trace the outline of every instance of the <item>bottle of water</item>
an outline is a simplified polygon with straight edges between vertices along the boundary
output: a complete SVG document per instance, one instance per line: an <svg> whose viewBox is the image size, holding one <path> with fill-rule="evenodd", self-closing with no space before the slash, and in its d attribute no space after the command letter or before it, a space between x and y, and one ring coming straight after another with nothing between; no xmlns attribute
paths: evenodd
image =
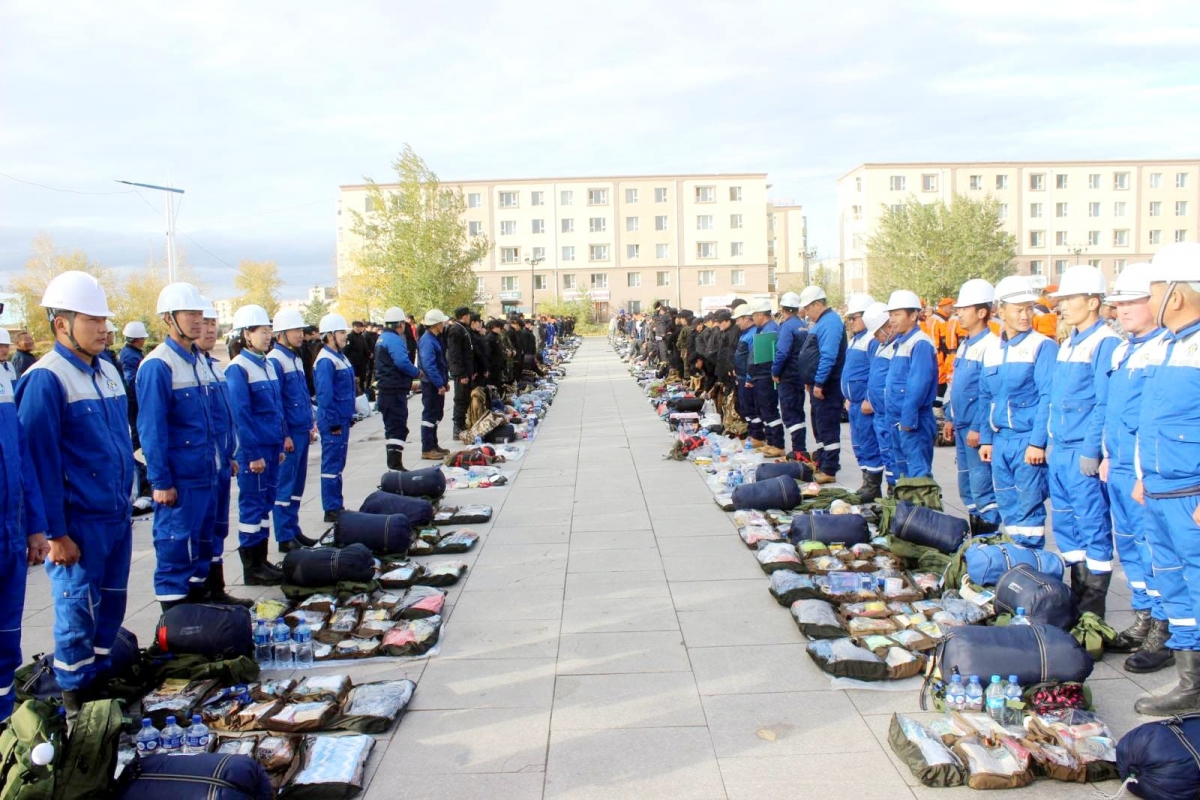
<svg viewBox="0 0 1200 800"><path fill-rule="evenodd" d="M983 705L984 693L978 675L971 675L965 691L966 705L966 711L982 711Z"/></svg>
<svg viewBox="0 0 1200 800"><path fill-rule="evenodd" d="M722 453L720 445L717 441L713 440L710 443L711 458L714 465L719 464L721 460Z"/></svg>
<svg viewBox="0 0 1200 800"><path fill-rule="evenodd" d="M184 737L185 733L183 728L176 724L176 717L172 715L166 718L166 724L162 730L160 738L161 744L161 752L165 754L178 753L182 751Z"/></svg>
<svg viewBox="0 0 1200 800"><path fill-rule="evenodd" d="M307 623L302 620L293 633L296 668L310 668L313 663L313 655L312 632Z"/></svg>
<svg viewBox="0 0 1200 800"><path fill-rule="evenodd" d="M1023 688L1019 683L1017 675L1008 675L1008 680L1004 686L1004 693L1007 703L1020 704L1023 700ZM1006 724L1012 727L1022 727L1023 719L1023 713L1021 709L1013 706L1007 706L1008 720Z"/></svg>
<svg viewBox="0 0 1200 800"><path fill-rule="evenodd" d="M752 454L755 450L754 445L747 439L744 444L743 450L744 454L748 455Z"/></svg>
<svg viewBox="0 0 1200 800"><path fill-rule="evenodd" d="M147 716L142 719L142 728L138 733L136 739L136 749L139 755L145 756L157 752L160 748L162 743L160 731L153 726L152 720Z"/></svg>
<svg viewBox="0 0 1200 800"><path fill-rule="evenodd" d="M282 618L277 618L272 634L273 645L274 669L292 669L294 664L291 634L290 629Z"/></svg>
<svg viewBox="0 0 1200 800"><path fill-rule="evenodd" d="M1015 615L1011 620L1009 624L1012 626L1022 625L1027 626L1032 624L1026 615L1026 611L1024 607L1018 607L1016 610Z"/></svg>
<svg viewBox="0 0 1200 800"><path fill-rule="evenodd" d="M474 439L473 446L476 448L480 448L484 445L481 436L477 435Z"/></svg>
<svg viewBox="0 0 1200 800"><path fill-rule="evenodd" d="M266 620L259 618L254 631L255 659L261 671L273 669L273 659L271 643L271 632L267 625Z"/></svg>
<svg viewBox="0 0 1200 800"><path fill-rule="evenodd" d="M947 689L945 700L945 704L947 712L954 711L963 711L966 707L966 694L961 675L956 673L951 676L951 681Z"/></svg>
<svg viewBox="0 0 1200 800"><path fill-rule="evenodd" d="M183 750L184 754L202 754L208 751L210 737L208 727L203 724L201 715L195 713L192 718L192 725L186 730Z"/></svg>
<svg viewBox="0 0 1200 800"><path fill-rule="evenodd" d="M992 675L986 694L986 700L987 714L997 723L1002 725L1007 721L1006 706L1006 701L1001 675Z"/></svg>

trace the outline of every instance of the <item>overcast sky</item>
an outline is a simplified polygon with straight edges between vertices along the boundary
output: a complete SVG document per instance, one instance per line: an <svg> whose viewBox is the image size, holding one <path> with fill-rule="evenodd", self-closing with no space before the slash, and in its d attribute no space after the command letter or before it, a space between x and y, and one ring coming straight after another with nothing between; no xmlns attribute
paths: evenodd
<svg viewBox="0 0 1200 800"><path fill-rule="evenodd" d="M855 3L655 2L312 2L90 3L7 0L0 4L0 172L13 178L90 195L53 191L0 177L0 285L7 284L29 255L30 240L40 230L112 267L138 266L162 246L161 197L155 193L121 194L114 178L185 187L178 223L181 247L216 297L231 295L234 267L241 258L275 259L288 283L287 296L333 280L336 187L368 176L386 181L391 161L406 141L445 179L695 172L766 171L774 196L804 204L818 257L836 256L835 178L861 162L893 160L993 160L1199 157L1200 149L1200 4L1151 2Z"/></svg>

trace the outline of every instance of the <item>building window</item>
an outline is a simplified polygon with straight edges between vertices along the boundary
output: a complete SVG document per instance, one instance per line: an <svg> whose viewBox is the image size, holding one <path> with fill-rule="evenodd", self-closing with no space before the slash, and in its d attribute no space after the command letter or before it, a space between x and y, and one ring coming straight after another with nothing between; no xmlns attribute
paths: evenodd
<svg viewBox="0 0 1200 800"><path fill-rule="evenodd" d="M467 203L469 208L477 208L482 206L482 193L474 192L467 195Z"/></svg>
<svg viewBox="0 0 1200 800"><path fill-rule="evenodd" d="M853 205L851 210L852 214L854 220L861 220L861 206L857 205Z"/></svg>
<svg viewBox="0 0 1200 800"><path fill-rule="evenodd" d="M626 258L630 260L635 260L640 259L640 244L627 244L626 249Z"/></svg>
<svg viewBox="0 0 1200 800"><path fill-rule="evenodd" d="M671 285L670 272L666 271L658 271L656 274L656 285L659 287L666 287Z"/></svg>
<svg viewBox="0 0 1200 800"><path fill-rule="evenodd" d="M1101 175L1098 173L1094 173L1088 175L1088 189L1099 189L1100 187Z"/></svg>
<svg viewBox="0 0 1200 800"><path fill-rule="evenodd" d="M698 284L702 286L710 286L715 285L715 270L701 270L697 272L698 278Z"/></svg>
<svg viewBox="0 0 1200 800"><path fill-rule="evenodd" d="M999 219L1004 220L1008 218L1008 203L1001 203L998 207L998 211Z"/></svg>
<svg viewBox="0 0 1200 800"><path fill-rule="evenodd" d="M1045 243L1044 231L1030 231L1029 239L1030 247L1043 247Z"/></svg>
<svg viewBox="0 0 1200 800"><path fill-rule="evenodd" d="M501 276L501 291L510 292L519 291L519 276Z"/></svg>
<svg viewBox="0 0 1200 800"><path fill-rule="evenodd" d="M563 246L561 249L561 260L564 262L571 262L575 261L575 246Z"/></svg>
<svg viewBox="0 0 1200 800"><path fill-rule="evenodd" d="M516 232L516 222L513 220L505 220L500 222L500 235L514 235Z"/></svg>
<svg viewBox="0 0 1200 800"><path fill-rule="evenodd" d="M538 274L533 276L533 290L546 290L548 285L547 276L544 274Z"/></svg>
<svg viewBox="0 0 1200 800"><path fill-rule="evenodd" d="M744 255L744 242L731 242L731 257L740 257Z"/></svg>
<svg viewBox="0 0 1200 800"><path fill-rule="evenodd" d="M640 277L640 273L635 272L627 273L627 286L630 288L635 288L640 287L641 283Z"/></svg>
<svg viewBox="0 0 1200 800"><path fill-rule="evenodd" d="M572 290L576 288L576 275L572 274L563 274L563 288L566 290Z"/></svg>
<svg viewBox="0 0 1200 800"><path fill-rule="evenodd" d="M1068 245L1067 231L1056 231L1056 246L1061 247L1069 246Z"/></svg>
<svg viewBox="0 0 1200 800"><path fill-rule="evenodd" d="M375 199L369 195L364 198L364 213L370 213L376 210L376 206Z"/></svg>
<svg viewBox="0 0 1200 800"><path fill-rule="evenodd" d="M666 215L660 215L655 217L655 231L667 231L668 218Z"/></svg>
<svg viewBox="0 0 1200 800"><path fill-rule="evenodd" d="M1090 202L1088 207L1089 209L1088 216L1094 218L1100 216L1101 212L1101 204L1098 202Z"/></svg>
<svg viewBox="0 0 1200 800"><path fill-rule="evenodd" d="M715 186L697 186L695 189L695 201L698 203L711 203L715 202Z"/></svg>
<svg viewBox="0 0 1200 800"><path fill-rule="evenodd" d="M544 219L533 219L531 228L533 234L545 234L545 223Z"/></svg>
<svg viewBox="0 0 1200 800"><path fill-rule="evenodd" d="M1128 235L1129 231L1126 229L1119 229L1113 231L1113 246L1128 246Z"/></svg>
<svg viewBox="0 0 1200 800"><path fill-rule="evenodd" d="M894 175L889 177L889 187L891 191L906 191L906 177L901 175Z"/></svg>
<svg viewBox="0 0 1200 800"><path fill-rule="evenodd" d="M1162 182L1162 173L1151 173L1149 179L1149 184L1150 188L1155 189L1161 188Z"/></svg>
<svg viewBox="0 0 1200 800"><path fill-rule="evenodd" d="M505 191L499 193L499 206L502 208L515 208L519 206L518 199L519 193L514 191Z"/></svg>
<svg viewBox="0 0 1200 800"><path fill-rule="evenodd" d="M738 186L731 186L729 189L729 200L735 202L740 202L742 199L742 187Z"/></svg>
<svg viewBox="0 0 1200 800"><path fill-rule="evenodd" d="M560 190L560 205L565 206L573 205L573 190Z"/></svg>
<svg viewBox="0 0 1200 800"><path fill-rule="evenodd" d="M625 203L638 203L638 189L634 188L625 188Z"/></svg>
<svg viewBox="0 0 1200 800"><path fill-rule="evenodd" d="M712 230L714 227L714 217L711 215L697 215L697 230Z"/></svg>
<svg viewBox="0 0 1200 800"><path fill-rule="evenodd" d="M1148 241L1150 245L1156 245L1161 244L1161 230L1149 230L1149 237Z"/></svg>
<svg viewBox="0 0 1200 800"><path fill-rule="evenodd" d="M1055 274L1061 276L1065 271L1067 267L1068 263L1066 259L1055 259L1054 266Z"/></svg>
<svg viewBox="0 0 1200 800"><path fill-rule="evenodd" d="M1066 218L1068 215L1068 203L1056 203L1056 217L1061 218Z"/></svg>
<svg viewBox="0 0 1200 800"><path fill-rule="evenodd" d="M861 250L863 246L863 234L857 233L852 235L852 248L855 250Z"/></svg>
<svg viewBox="0 0 1200 800"><path fill-rule="evenodd" d="M531 191L531 206L542 206L545 204L544 197L544 191Z"/></svg>
<svg viewBox="0 0 1200 800"><path fill-rule="evenodd" d="M667 259L669 256L669 244L656 244L656 259Z"/></svg>
<svg viewBox="0 0 1200 800"><path fill-rule="evenodd" d="M855 177L855 188L856 192L862 192L862 177Z"/></svg>
<svg viewBox="0 0 1200 800"><path fill-rule="evenodd" d="M1088 232L1088 238L1087 236L1089 246L1099 246L1100 242L1100 236L1101 232L1093 230Z"/></svg>
<svg viewBox="0 0 1200 800"><path fill-rule="evenodd" d="M1187 229L1176 229L1174 238L1176 243L1179 243L1188 241L1187 236Z"/></svg>
<svg viewBox="0 0 1200 800"><path fill-rule="evenodd" d="M1068 188L1068 175L1060 173L1056 175L1056 188L1061 190Z"/></svg>
<svg viewBox="0 0 1200 800"><path fill-rule="evenodd" d="M1188 173L1184 172L1180 172L1176 174L1176 188L1186 188L1188 183Z"/></svg>
<svg viewBox="0 0 1200 800"><path fill-rule="evenodd" d="M606 218L589 218L589 232L594 233L606 232Z"/></svg>
<svg viewBox="0 0 1200 800"><path fill-rule="evenodd" d="M594 244L589 246L589 261L596 262L609 260L608 244Z"/></svg>
<svg viewBox="0 0 1200 800"><path fill-rule="evenodd" d="M531 260L540 262L545 260L545 247L533 247L531 250Z"/></svg>
<svg viewBox="0 0 1200 800"><path fill-rule="evenodd" d="M1152 201L1149 205L1149 216L1154 217L1161 216L1161 207L1162 205L1160 201Z"/></svg>
<svg viewBox="0 0 1200 800"><path fill-rule="evenodd" d="M588 189L588 206L608 205L608 189Z"/></svg>
<svg viewBox="0 0 1200 800"><path fill-rule="evenodd" d="M938 174L922 174L922 190L926 192L933 192L938 190Z"/></svg>
<svg viewBox="0 0 1200 800"><path fill-rule="evenodd" d="M470 236L478 236L482 235L482 222L476 221L470 221L468 224L468 231Z"/></svg>
<svg viewBox="0 0 1200 800"><path fill-rule="evenodd" d="M668 199L668 188L655 188L655 203L665 203Z"/></svg>
<svg viewBox="0 0 1200 800"><path fill-rule="evenodd" d="M1088 265L1098 269L1102 268L1101 267L1101 259L1088 259Z"/></svg>
<svg viewBox="0 0 1200 800"><path fill-rule="evenodd" d="M637 300L629 300L628 303L628 308L630 313L633 314L641 313L642 310L641 305L641 301Z"/></svg>
<svg viewBox="0 0 1200 800"><path fill-rule="evenodd" d="M745 271L740 269L731 270L731 284L734 286L745 286Z"/></svg>
<svg viewBox="0 0 1200 800"><path fill-rule="evenodd" d="M904 204L893 204L889 206L890 212L894 214L902 214L904 210ZM1007 206L1004 206L1006 211Z"/></svg>
<svg viewBox="0 0 1200 800"><path fill-rule="evenodd" d="M742 214L730 214L730 229L739 229L743 228L743 218Z"/></svg>
<svg viewBox="0 0 1200 800"><path fill-rule="evenodd" d="M1030 260L1030 275L1040 276L1043 272L1043 262L1040 260Z"/></svg>
<svg viewBox="0 0 1200 800"><path fill-rule="evenodd" d="M977 191L982 190L982 175L971 175L969 178L969 186L971 190Z"/></svg>
<svg viewBox="0 0 1200 800"><path fill-rule="evenodd" d="M1045 188L1045 173L1036 173L1030 175L1029 189L1035 191L1043 191Z"/></svg>
<svg viewBox="0 0 1200 800"><path fill-rule="evenodd" d="M590 287L593 289L607 289L608 287L607 273L592 273L590 276Z"/></svg>
<svg viewBox="0 0 1200 800"><path fill-rule="evenodd" d="M486 284L485 279L481 277L476 277L476 288L475 293L476 297L482 296L486 291Z"/></svg>
<svg viewBox="0 0 1200 800"><path fill-rule="evenodd" d="M574 223L573 218L563 218L561 221L561 233L574 233Z"/></svg>
<svg viewBox="0 0 1200 800"><path fill-rule="evenodd" d="M637 232L639 229L639 217L634 216L626 217L626 232Z"/></svg>
<svg viewBox="0 0 1200 800"><path fill-rule="evenodd" d="M1188 205L1187 201L1176 201L1175 206L1175 216L1187 216L1187 211Z"/></svg>
<svg viewBox="0 0 1200 800"><path fill-rule="evenodd" d="M520 257L519 258L520 248L518 247L503 247L500 249L501 259L501 263L506 264L514 264L519 263Z"/></svg>
<svg viewBox="0 0 1200 800"><path fill-rule="evenodd" d="M1127 264L1127 259L1114 259L1114 274L1119 275L1125 268Z"/></svg>
<svg viewBox="0 0 1200 800"><path fill-rule="evenodd" d="M1113 188L1116 190L1127 190L1129 187L1129 172L1115 172L1114 175Z"/></svg>
<svg viewBox="0 0 1200 800"><path fill-rule="evenodd" d="M996 175L996 189L1001 190L1006 190L1009 184L1007 175Z"/></svg>
<svg viewBox="0 0 1200 800"><path fill-rule="evenodd" d="M713 259L717 257L717 244L714 242L697 242L697 258L702 259Z"/></svg>
<svg viewBox="0 0 1200 800"><path fill-rule="evenodd" d="M1126 215L1126 203L1122 201L1114 203L1114 217L1122 217Z"/></svg>
<svg viewBox="0 0 1200 800"><path fill-rule="evenodd" d="M1043 215L1043 203L1030 203L1030 218L1041 218Z"/></svg>

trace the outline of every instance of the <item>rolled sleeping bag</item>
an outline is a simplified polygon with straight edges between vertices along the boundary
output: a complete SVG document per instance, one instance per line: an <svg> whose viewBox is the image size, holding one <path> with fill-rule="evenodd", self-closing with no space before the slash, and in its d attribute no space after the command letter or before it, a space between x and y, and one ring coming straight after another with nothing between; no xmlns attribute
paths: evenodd
<svg viewBox="0 0 1200 800"><path fill-rule="evenodd" d="M182 603L168 609L161 615L156 632L156 643L162 652L177 655L198 655L216 659L223 659L254 655L254 648L251 613L249 609L241 606L195 603Z"/></svg>
<svg viewBox="0 0 1200 800"><path fill-rule="evenodd" d="M1200 758L1196 757L1200 749L1200 714L1190 714L1168 719L1145 723L1133 729L1119 740L1116 750L1117 767L1122 780L1137 779L1125 785L1134 795L1144 798L1180 798L1195 797L1200 781Z"/></svg>
<svg viewBox="0 0 1200 800"><path fill-rule="evenodd" d="M701 398L681 398L667 401L668 408L673 412L678 413L699 413L703 411L705 401Z"/></svg>
<svg viewBox="0 0 1200 800"><path fill-rule="evenodd" d="M339 516L334 526L334 543L339 547L345 547L352 544L363 544L373 553L382 555L397 554L406 555L412 539L412 524L404 514L378 514L359 512L343 511Z"/></svg>
<svg viewBox="0 0 1200 800"><path fill-rule="evenodd" d="M866 520L861 514L796 514L792 519L788 536L791 543L798 544L803 541L815 541L827 544L841 543L850 546L869 542L871 538L870 531Z"/></svg>
<svg viewBox="0 0 1200 800"><path fill-rule="evenodd" d="M786 461L765 463L758 466L755 472L755 480L760 481L782 476L787 476L797 481L804 482L809 482L813 480L813 471L810 465L799 461Z"/></svg>
<svg viewBox="0 0 1200 800"><path fill-rule="evenodd" d="M282 566L284 582L290 585L310 588L332 586L344 581L360 583L366 583L375 579L375 558L366 545L352 544L344 548L328 547L304 548L288 552L283 559Z"/></svg>
<svg viewBox="0 0 1200 800"><path fill-rule="evenodd" d="M1064 564L1059 554L1049 551L1032 549L1009 543L970 545L965 549L963 556L969 579L977 585L986 586L996 585L1002 575L1019 564L1026 564L1039 572L1059 580L1063 580Z"/></svg>
<svg viewBox="0 0 1200 800"><path fill-rule="evenodd" d="M732 501L735 509L750 509L761 510L776 509L787 510L798 506L802 500L798 484L791 478L782 476L764 481L756 481L736 487L732 493Z"/></svg>
<svg viewBox="0 0 1200 800"><path fill-rule="evenodd" d="M1015 615L1017 608L1023 608L1030 622L1051 625L1069 631L1074 627L1080 616L1078 602L1071 589L1062 580L1038 571L1026 564L1019 564L1003 574L996 584L994 606L998 612L1007 612Z"/></svg>
<svg viewBox="0 0 1200 800"><path fill-rule="evenodd" d="M266 769L253 757L245 755L232 755L216 753L198 753L185 756L176 754L160 754L142 755L137 762L134 778L124 785L118 796L122 800L158 800L168 797L178 800L269 800L276 796Z"/></svg>
<svg viewBox="0 0 1200 800"><path fill-rule="evenodd" d="M366 497L360 506L359 512L373 514L402 514L407 517L412 526L421 526L432 522L434 515L433 505L426 499L415 497L409 497L380 490L372 493Z"/></svg>
<svg viewBox="0 0 1200 800"><path fill-rule="evenodd" d="M901 540L914 544L933 548L943 553L951 554L956 552L969 535L969 521L925 507L901 501L897 505L891 521L891 533Z"/></svg>
<svg viewBox="0 0 1200 800"><path fill-rule="evenodd" d="M1093 670L1094 660L1069 632L1053 626L1036 624L1019 626L993 626L971 625L953 628L939 643L934 655L942 676L951 675L956 667L960 675L1017 675L1022 687L1050 681L1083 683Z"/></svg>
<svg viewBox="0 0 1200 800"><path fill-rule="evenodd" d="M437 499L444 495L446 488L445 476L440 467L428 467L428 468L404 471L389 471L382 476L380 482L380 490L403 496Z"/></svg>

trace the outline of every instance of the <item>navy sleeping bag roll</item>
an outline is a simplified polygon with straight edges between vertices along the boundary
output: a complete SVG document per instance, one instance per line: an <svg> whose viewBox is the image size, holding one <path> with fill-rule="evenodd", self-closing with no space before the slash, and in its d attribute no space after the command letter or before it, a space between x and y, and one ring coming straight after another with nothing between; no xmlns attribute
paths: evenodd
<svg viewBox="0 0 1200 800"><path fill-rule="evenodd" d="M118 795L121 800L160 800L168 797L174 800L270 800L276 796L267 771L252 756L211 753L193 754L156 754L140 757L130 770L135 776Z"/></svg>
<svg viewBox="0 0 1200 800"><path fill-rule="evenodd" d="M901 501L897 505L891 521L891 533L901 540L914 544L933 548L945 554L955 553L969 535L969 521L925 507Z"/></svg>
<svg viewBox="0 0 1200 800"><path fill-rule="evenodd" d="M403 472L395 471L389 471L382 476L380 482L380 489L385 492L412 497L424 497L436 500L444 495L446 488L445 475L438 466L421 469L411 470Z"/></svg>
<svg viewBox="0 0 1200 800"><path fill-rule="evenodd" d="M412 524L404 514L378 514L347 511L343 511L339 516L334 526L334 541L337 546L344 547L353 544L363 544L374 553L381 555L407 554L412 538Z"/></svg>
<svg viewBox="0 0 1200 800"><path fill-rule="evenodd" d="M367 496L359 508L360 512L372 514L404 514L413 526L420 526L432 522L434 514L433 506L429 501L422 498L404 496L383 491L376 491Z"/></svg>
<svg viewBox="0 0 1200 800"><path fill-rule="evenodd" d="M935 654L942 676L951 675L956 667L960 675L1017 675L1021 686L1031 686L1049 681L1084 682L1093 670L1094 660L1069 632L1053 626L1034 623L1021 626L994 626L968 625L954 628L940 640Z"/></svg>
<svg viewBox="0 0 1200 800"><path fill-rule="evenodd" d="M1127 733L1117 744L1116 753L1118 770L1122 780L1137 779L1125 785L1133 794L1143 798L1194 798L1200 795L1200 712L1175 718L1142 724Z"/></svg>
<svg viewBox="0 0 1200 800"><path fill-rule="evenodd" d="M758 466L755 473L755 480L760 481L782 476L787 476L797 481L808 482L813 480L813 471L810 465L800 461L789 461L787 462L777 462L765 463Z"/></svg>
<svg viewBox="0 0 1200 800"><path fill-rule="evenodd" d="M732 493L732 501L735 509L748 509L763 510L774 509L787 510L798 506L802 500L798 484L791 478L782 476L767 480L744 484L735 488Z"/></svg>
<svg viewBox="0 0 1200 800"><path fill-rule="evenodd" d="M868 525L864 517L858 514L796 514L792 520L788 538L794 545L804 541L814 541L830 544L838 543L850 546L869 542L871 537Z"/></svg>

